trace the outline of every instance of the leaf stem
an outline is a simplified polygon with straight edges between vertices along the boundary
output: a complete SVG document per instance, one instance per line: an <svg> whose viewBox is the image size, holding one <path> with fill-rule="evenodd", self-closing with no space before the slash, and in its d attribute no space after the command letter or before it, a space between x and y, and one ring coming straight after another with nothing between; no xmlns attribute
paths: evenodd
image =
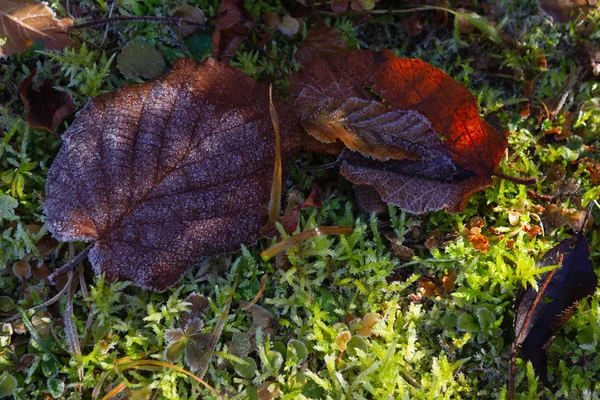
<svg viewBox="0 0 600 400"><path fill-rule="evenodd" d="M496 172L492 175L501 178L516 184L528 185L529 186L534 185L538 182L536 178L521 178L515 177L501 173L502 172Z"/></svg>
<svg viewBox="0 0 600 400"><path fill-rule="evenodd" d="M92 242L82 251L70 261L61 267L56 270L50 275L48 277L49 282L54 285L64 276L72 270L83 261L91 249L95 244L95 242Z"/></svg>
<svg viewBox="0 0 600 400"><path fill-rule="evenodd" d="M296 168L301 171L306 172L319 171L334 168L339 165L340 165L343 160L339 158L334 161L326 164L325 164L313 166L302 166L301 164L301 160L296 160Z"/></svg>
<svg viewBox="0 0 600 400"><path fill-rule="evenodd" d="M352 226L324 226L307 230L299 233L291 237L287 238L263 251L260 255L263 261L267 261L274 256L286 250L291 247L300 243L310 238L323 235L343 235L353 233L354 227Z"/></svg>

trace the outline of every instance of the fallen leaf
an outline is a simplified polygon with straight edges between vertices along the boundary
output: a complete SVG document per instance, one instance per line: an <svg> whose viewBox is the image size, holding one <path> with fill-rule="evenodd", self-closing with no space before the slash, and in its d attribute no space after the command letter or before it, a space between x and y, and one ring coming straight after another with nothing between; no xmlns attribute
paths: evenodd
<svg viewBox="0 0 600 400"><path fill-rule="evenodd" d="M299 221L300 210L307 207L321 207L321 199L316 185L311 191L308 197L300 205L289 207L291 203L291 198L288 199L288 206L283 216L268 220L270 221L260 230L261 237L272 238L280 235L274 222L280 222L286 233L290 234L296 231Z"/></svg>
<svg viewBox="0 0 600 400"><path fill-rule="evenodd" d="M303 42L294 55L294 60L303 67L307 67L311 63L324 57L341 56L348 54L350 51L346 42L338 30L328 26L323 23L319 23L311 28Z"/></svg>
<svg viewBox="0 0 600 400"><path fill-rule="evenodd" d="M593 75L596 77L600 76L600 50L593 42L588 40L583 40L578 47L579 57L583 66L590 69Z"/></svg>
<svg viewBox="0 0 600 400"><path fill-rule="evenodd" d="M473 227L469 229L467 235L467 239L473 246L477 250L481 252L486 252L490 249L489 240L486 236L481 234L481 227Z"/></svg>
<svg viewBox="0 0 600 400"><path fill-rule="evenodd" d="M574 237L561 242L545 254L538 264L541 269L558 264L559 268L541 274L537 279L538 291L530 286L519 295L515 302L516 315L514 324L515 338L513 348L520 347L523 358L532 362L535 372L545 384L548 384L547 371L547 350L553 340L556 333L568 319L580 300L595 293L598 282L598 278L593 269L587 241L582 232Z"/></svg>
<svg viewBox="0 0 600 400"><path fill-rule="evenodd" d="M342 14L346 13L348 9L349 1L347 0L332 0L331 4L330 5L331 11L337 14Z"/></svg>
<svg viewBox="0 0 600 400"><path fill-rule="evenodd" d="M578 17L582 12L585 16L591 9L596 0L540 0L540 8L547 13L560 23L565 23L574 18Z"/></svg>
<svg viewBox="0 0 600 400"><path fill-rule="evenodd" d="M191 21L200 24L204 24L208 21L203 11L196 7L188 4L184 4L172 11L171 16L172 17L180 18L184 20ZM181 35L184 39L200 29L200 27L195 25L191 25L183 22L177 26L177 30Z"/></svg>
<svg viewBox="0 0 600 400"><path fill-rule="evenodd" d="M290 77L290 90L294 105L301 118L302 125L309 134L324 143L333 143L339 140L350 150L340 154L341 174L354 184L373 186L385 201L414 214L441 209L453 212L461 212L472 194L492 185L492 175L497 167L507 145L506 137L480 118L476 100L467 89L438 69L419 60L399 58L386 49L380 52L361 50L332 54L309 42L310 50L299 50L308 64ZM316 52L316 56L310 56L311 51Z"/></svg>
<svg viewBox="0 0 600 400"><path fill-rule="evenodd" d="M33 80L37 71L33 69L29 76L22 80L19 85L19 94L25 106L26 114L26 121L31 128L45 130L52 133L58 124L75 111L75 106L72 97L66 92L56 90L52 82L45 79L37 89L33 88Z"/></svg>
<svg viewBox="0 0 600 400"><path fill-rule="evenodd" d="M254 338L257 330L260 328L264 335L274 336L276 330L279 325L278 319L272 315L269 311L262 307L242 300L240 303L241 308L249 314L252 318L253 322L247 333L252 342Z"/></svg>
<svg viewBox="0 0 600 400"><path fill-rule="evenodd" d="M388 205L382 200L378 192L368 185L356 185L353 187L354 191L354 197L359 209L366 217L370 217L373 212L378 217L384 217L388 215L389 211Z"/></svg>
<svg viewBox="0 0 600 400"><path fill-rule="evenodd" d="M215 23L215 29L212 39L212 55L215 59L227 62L231 60L244 39L248 38L254 23L252 17L244 6L244 0L222 0L218 9L218 16Z"/></svg>
<svg viewBox="0 0 600 400"><path fill-rule="evenodd" d="M185 328L186 325L192 320L196 318L200 318L204 316L206 310L209 306L209 302L207 298L203 295L193 292L184 300L186 303L190 303L189 310L182 314L181 318L179 322L181 328Z"/></svg>
<svg viewBox="0 0 600 400"><path fill-rule="evenodd" d="M63 145L48 173L45 208L49 231L60 241L94 241L88 256L97 273L105 273L108 279L131 280L136 285L162 291L176 283L192 264L203 257L238 249L241 243L250 244L257 240L259 228L267 222L275 142L269 111L268 88L234 68L210 58L201 64L180 58L171 72L157 80L140 85L128 85L121 90L92 98L63 136ZM295 119L279 99L274 98L282 128L282 155L285 161L300 144Z"/></svg>
<svg viewBox="0 0 600 400"><path fill-rule="evenodd" d="M6 43L0 45L0 57L27 50L33 42L39 40L43 41L45 50L59 50L70 45L71 41L67 33L67 28L74 23L70 18L64 18L60 20L55 19L53 11L45 4L24 0L19 1L11 0L0 0L0 37L6 38Z"/></svg>
<svg viewBox="0 0 600 400"><path fill-rule="evenodd" d="M164 73L166 68L164 59L158 50L152 44L146 43L128 43L123 49L117 58L117 65L122 74L128 78L142 77L148 79L153 79Z"/></svg>

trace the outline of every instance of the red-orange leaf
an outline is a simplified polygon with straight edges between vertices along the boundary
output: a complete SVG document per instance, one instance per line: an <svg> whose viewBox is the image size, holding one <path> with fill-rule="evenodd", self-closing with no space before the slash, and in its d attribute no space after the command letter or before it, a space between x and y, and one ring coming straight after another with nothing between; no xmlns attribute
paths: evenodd
<svg viewBox="0 0 600 400"><path fill-rule="evenodd" d="M421 213L442 208L454 212L461 211L472 194L491 185L493 174L507 145L507 139L479 117L476 100L465 87L456 82L442 71L419 60L398 58L386 49L380 52L361 50L331 53L328 46L315 47L311 40L305 49L301 47L303 69L290 77L290 89L294 104L305 130L323 143L341 142L353 152L344 152L341 157L341 173L353 183L373 186L386 202L394 204L412 213ZM337 34L329 28L332 38Z"/></svg>
<svg viewBox="0 0 600 400"><path fill-rule="evenodd" d="M237 249L241 243L252 243L258 238L258 229L267 222L269 197L273 172L275 136L269 113L268 87L257 83L237 69L210 59L201 64L188 60L179 60L171 72L160 79L100 96L90 102L63 136L64 144L48 174L46 208L49 230L60 240L96 241L88 256L96 271L105 273L109 279L130 280L140 286L162 291L177 282L189 267L204 256ZM274 100L281 122L283 159L299 145L289 127L297 126L289 120L289 112L278 98Z"/></svg>

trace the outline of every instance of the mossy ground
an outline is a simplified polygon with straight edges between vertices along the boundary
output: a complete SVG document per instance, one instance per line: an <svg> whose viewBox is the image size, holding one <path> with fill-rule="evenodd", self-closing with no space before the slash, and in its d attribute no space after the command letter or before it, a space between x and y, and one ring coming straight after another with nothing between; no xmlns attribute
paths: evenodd
<svg viewBox="0 0 600 400"><path fill-rule="evenodd" d="M408 263L393 256L386 238L378 231L378 220L358 213L350 187L333 172L303 173L292 168L287 188L307 194L316 181L325 195L323 207L302 210L300 231L323 225L355 225L355 233L340 237L317 237L289 250L285 260L262 262L258 254L274 242L266 240L232 255L217 257L191 270L178 286L159 295L85 273L87 291L77 290L71 297L75 330L81 342L81 356L74 356L63 319L71 305L68 294L55 304L19 314L17 307L26 309L57 295L57 290L33 276L22 281L13 274L13 265L31 253L30 266L60 266L66 261L68 244L43 261L35 242L45 234L43 208L45 175L61 143L60 136L28 128L16 86L33 69L73 96L79 109L93 96L119 87L128 81L117 68L115 57L128 42L139 41L154 44L169 65L180 56L202 58L210 47L210 34L185 43L169 25L141 22L85 29L76 34L74 46L61 52L45 53L38 48L0 60L0 121L4 131L0 140L0 283L2 331L0 341L0 395L16 382L12 392L15 398L91 398L96 387L102 395L124 381L131 398L209 398L211 393L188 377L169 368L118 370L131 358L165 361L166 330L178 328L188 294L201 293L210 300L201 331L212 333L228 304L232 303L204 379L227 398L371 398L375 399L506 398L510 345L514 338L512 302L519 288L536 280L535 262L555 244L573 233L568 224L550 231L557 219L541 196L550 196L557 209L580 209L598 197L598 178L600 108L600 82L593 76L581 44L585 40L600 48L600 13L592 12L581 23L555 24L539 13L537 1L505 1L484 3L472 9L496 21L506 35L502 43L495 43L479 31L461 33L451 21L441 25L433 12L420 12L423 33L409 37L401 20L412 14L380 15L355 28L348 17L326 17L326 21L339 28L353 46L364 48L388 47L401 56L420 58L442 69L469 88L480 103L482 115L508 127L510 145L500 170L507 174L538 178L535 187L525 187L498 179L493 187L474 196L463 213L451 215L440 211L416 218L391 207L389 220L401 240L415 251L415 259ZM583 301L549 349L549 373L556 392L539 385L530 366L517 361L517 398L599 399L600 395L600 292ZM296 68L292 56L306 32L306 24L293 39L276 32L266 49L273 59L244 44L232 62L256 79L275 83L276 90L286 97L286 74ZM267 283L258 304L279 320L279 326L270 338L259 328L255 335L257 350L251 353L256 368L234 355L254 320L239 304L257 296L264 275ZM180 1L122 0L115 2L112 15L167 15ZM452 269L458 274L450 295L414 299L420 275L441 276ZM86 19L107 17L113 3L85 0L52 3L58 14L65 17L67 4ZM485 220L483 231L491 246L486 253L476 250L466 236L472 216ZM577 80L560 111L552 120L543 109L562 96L564 82L578 70ZM262 11L269 9L285 16L283 5L247 0L247 6L260 25ZM358 337L359 322L348 322L371 313L381 315L369 336ZM595 270L600 273L600 230L596 226L588 235ZM214 16L218 0L189 2ZM535 78L534 91L526 96L523 89ZM562 127L562 136L545 133L554 127ZM521 114L531 97L531 115ZM61 134L71 120L58 127ZM255 317L254 328L264 322ZM183 359L176 364L188 369Z"/></svg>

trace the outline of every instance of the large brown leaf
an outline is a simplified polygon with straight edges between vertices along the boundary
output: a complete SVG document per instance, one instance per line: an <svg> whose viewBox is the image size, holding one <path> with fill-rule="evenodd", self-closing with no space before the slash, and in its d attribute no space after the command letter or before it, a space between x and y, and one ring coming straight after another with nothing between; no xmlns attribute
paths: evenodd
<svg viewBox="0 0 600 400"><path fill-rule="evenodd" d="M201 65L189 60L179 60L169 74L155 81L122 89L93 99L78 115L75 122L63 136L64 143L48 175L46 209L49 229L60 240L96 241L89 257L96 271L105 273L108 278L130 280L140 286L162 291L177 282L190 266L204 256L237 249L241 243L252 243L257 239L259 228L266 223L273 168L275 135L271 124L267 87L254 81L240 71L210 58ZM282 154L284 158L298 146L298 139L290 129L296 125L279 99L274 99L282 127Z"/></svg>
<svg viewBox="0 0 600 400"><path fill-rule="evenodd" d="M66 18L59 20L55 19L52 11L46 4L24 0L0 0L0 38L6 38L7 42L0 47L0 56L5 56L17 52L27 50L32 43L37 40L42 40L46 49L55 50L59 50L71 44L71 41L67 34L67 28L74 23L71 19Z"/></svg>
<svg viewBox="0 0 600 400"><path fill-rule="evenodd" d="M413 213L442 209L454 212L461 211L472 194L491 185L493 174L507 145L506 138L479 117L476 100L465 87L459 84L442 71L419 60L398 58L386 49L380 52L361 50L351 51L344 55L342 51L330 52L331 48L339 49L336 33L332 31L330 43L316 48L310 41L307 48L301 49L303 68L290 77L290 88L294 105L301 117L302 127L315 138L325 143L340 141L349 149L361 154L343 155L341 172L350 182L373 186L384 200Z"/></svg>

